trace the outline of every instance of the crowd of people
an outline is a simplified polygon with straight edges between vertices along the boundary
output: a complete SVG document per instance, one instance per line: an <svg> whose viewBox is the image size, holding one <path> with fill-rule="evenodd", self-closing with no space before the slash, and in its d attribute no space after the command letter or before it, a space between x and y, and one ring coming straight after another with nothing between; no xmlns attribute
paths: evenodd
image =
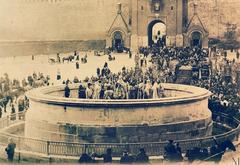
<svg viewBox="0 0 240 165"><path fill-rule="evenodd" d="M97 76L88 78L82 81L76 78L71 82L76 83L80 83L78 91L78 97L82 99L154 99L164 97L164 90L161 85L160 81L152 77L152 73L148 71L143 73L141 70L137 70L132 68L128 69L124 67L122 69L119 73L116 74L111 72L106 62L102 69L97 68ZM68 79L66 82L65 92L64 97L70 97L70 90L68 86L70 82Z"/></svg>
<svg viewBox="0 0 240 165"><path fill-rule="evenodd" d="M209 147L209 151L208 148L203 148L195 147L191 149L188 149L185 154L183 154L179 142L175 142L174 140L168 140L168 141L164 147L164 151L163 156L161 159L167 162L175 162L187 161L192 162L196 160L210 160L216 162L216 163L221 161L222 157L226 151L228 149L232 151L236 151L236 148L233 143L229 140L227 140L220 142L215 138L217 137L213 137L213 145ZM139 148L139 152L135 155L126 150L123 150L123 153L119 161L120 164L143 163L149 163L150 159L147 153L144 148ZM105 153L101 154L93 153L90 155L85 152L80 156L79 163L94 163L103 161L105 163L112 163L113 161L113 153L111 148L107 148ZM117 160L114 161L117 162Z"/></svg>
<svg viewBox="0 0 240 165"><path fill-rule="evenodd" d="M68 80L63 82L66 86L64 96L67 97L71 97L71 91L69 87L69 83L79 83L78 97L82 99L155 99L165 97L164 93L164 89L160 83L187 83L177 81L180 73L179 71L182 66L190 66L192 69L192 74L187 84L198 86L210 90L213 94L209 100L209 106L211 110L223 111L226 113L230 113L239 116L240 100L237 83L236 72L238 63L234 60L227 60L227 54L223 52L222 55L219 53L212 53L214 57L210 57L208 50L196 47L192 48L188 47L184 48L154 47L141 47L138 54L135 55L135 67L129 68L123 67L121 71L117 73L112 73L106 62L102 69L97 68L96 76L82 80L79 80L76 76L73 81ZM202 70L206 64L207 66L207 71L205 74ZM214 64L213 59L219 59ZM197 69L194 73L193 68Z"/></svg>
<svg viewBox="0 0 240 165"><path fill-rule="evenodd" d="M237 85L237 84L232 81L228 82L225 81L224 78L219 75L214 75L216 76L211 77L211 81L209 85L207 86L202 83L197 84L202 87L204 87L210 90L213 94L210 98L209 101L209 107L212 111L217 112L221 112L238 118L239 120L240 118L240 100L239 89Z"/></svg>
<svg viewBox="0 0 240 165"><path fill-rule="evenodd" d="M140 152L136 155L135 156L130 154L128 151L124 150L123 153L122 157L121 157L119 162L122 164L140 163L148 163L149 161L149 157L146 153L145 149L144 148L140 148L139 151ZM104 163L112 163L113 161L112 150L111 148L107 148L106 151L106 153L100 154L94 153L90 155L89 155L86 153L84 153L80 156L79 163L95 163L99 161L95 158L102 158Z"/></svg>
<svg viewBox="0 0 240 165"><path fill-rule="evenodd" d="M209 107L212 111L223 112L230 115L234 115L235 117L240 118L240 103L239 82L237 74L239 68L239 64L237 61L239 57L239 52L240 51L236 50L236 57L230 60L226 51L213 51L209 54L208 50L195 47L196 48L165 48L159 49L152 47L154 48L141 48L140 51L146 56L150 54L153 61L157 62L156 68L161 72L167 72L161 82L171 82L175 83L177 80L179 69L182 66L191 66L192 70L192 76L188 84L204 88L210 90L213 94L209 99ZM205 65L208 65L206 74L203 71ZM197 74L194 74L193 68L197 68ZM176 61L174 66L172 65L172 61Z"/></svg>
<svg viewBox="0 0 240 165"><path fill-rule="evenodd" d="M176 83L178 78L180 68L183 66L189 66L192 68L197 68L197 75L193 74L188 84L201 87L210 90L213 94L209 99L209 106L210 110L225 113L240 118L240 97L238 79L236 75L237 63L235 60L228 60L226 52L214 58L222 59L222 61L213 63L212 59L209 59L209 54L208 50L195 47L193 48L188 47L184 48L170 47L153 47L141 47L138 54L135 55L135 66L131 68L124 67L117 73L113 73L106 62L102 68L97 68L96 76L87 77L83 80L78 79L77 75L73 80L62 81L65 85L64 96L68 98L72 96L69 84L74 83L79 84L78 93L78 98L83 99L155 99L165 97L164 90L162 83ZM22 111L28 107L28 100L25 96L22 103L15 101L28 90L46 85L50 85L49 82L50 78L40 73L34 73L21 81L14 79L11 81L7 74L0 78L0 118L2 117L3 111L6 112L6 107L5 102L10 103L11 113L16 113L16 106L18 106L18 111ZM170 139L168 145L163 149L165 150L164 159L179 160L183 159L179 143L175 143ZM150 161L144 149L141 148L138 155L134 156L130 155L127 151L124 151L119 163L146 162ZM95 153L90 156L84 153L78 162L94 161L94 158L103 158L104 162L112 162L112 152L109 148L105 154L99 155ZM207 76L203 77L203 73L201 73L201 69L205 64L209 65ZM79 58L76 51L74 57ZM61 61L58 54L57 59Z"/></svg>
<svg viewBox="0 0 240 165"><path fill-rule="evenodd" d="M135 65L133 68L129 68L123 67L121 71L117 73L112 73L108 66L108 63L106 62L102 69L97 68L96 76L91 77L84 80L80 80L76 77L71 81L68 80L63 82L66 84L65 93L64 97L70 97L69 83L80 83L79 88L78 97L82 99L149 99L154 99L164 97L164 90L161 83L172 83L176 82L177 77L179 68L187 65L196 66L200 68L202 64L206 62L208 55L206 50L197 48L169 48L165 47L160 49L153 47L149 48L140 48L139 51L141 53L135 55Z"/></svg>
<svg viewBox="0 0 240 165"><path fill-rule="evenodd" d="M29 103L28 98L24 95L26 91L30 90L30 89L39 87L47 85L49 85L49 80L50 78L48 76L44 76L43 73L37 73L39 74L34 73L21 81L20 81L16 79L10 79L7 73L5 73L3 77L0 77L0 119L4 114L8 113L7 112L8 107L10 111L10 114L14 114L18 112L21 112L25 110L29 107ZM11 119L14 120L14 117Z"/></svg>
<svg viewBox="0 0 240 165"><path fill-rule="evenodd" d="M119 162L119 163L123 164L140 163L149 163L149 157L146 152L144 148L139 148L139 150L138 154L134 155L133 155L126 150L124 150ZM169 141L165 147L164 148L164 159L170 161L182 161L183 159L181 148L179 145L180 144L173 141L174 140L169 140ZM94 153L90 155L89 155L86 153L84 153L80 156L79 163L96 163L98 160L95 158L102 158L103 162L106 163L111 163L113 162L112 155L112 150L111 148L107 148L106 151L106 153L100 154Z"/></svg>

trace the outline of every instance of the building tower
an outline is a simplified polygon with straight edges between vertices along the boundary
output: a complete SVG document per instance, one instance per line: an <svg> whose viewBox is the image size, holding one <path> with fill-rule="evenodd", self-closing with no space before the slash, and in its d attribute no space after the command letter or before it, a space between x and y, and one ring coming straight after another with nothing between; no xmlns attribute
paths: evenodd
<svg viewBox="0 0 240 165"><path fill-rule="evenodd" d="M137 48L142 46L144 47L153 45L154 39L158 40L155 35L160 36L163 43L167 46L176 46L180 47L183 46L183 28L186 24L187 18L187 12L188 0L132 0L132 15L131 13L132 18L131 35L131 47L133 50L137 50Z"/></svg>
<svg viewBox="0 0 240 165"><path fill-rule="evenodd" d="M208 47L208 38L209 34L201 20L198 14L198 9L197 11L198 4L195 2L193 3L194 13L192 17L186 27L183 34L184 36L184 46L188 46L192 47L196 46L200 47L204 47L204 48Z"/></svg>
<svg viewBox="0 0 240 165"><path fill-rule="evenodd" d="M121 5L122 4L118 4L118 11L117 15L112 24L108 32L107 41L107 46L111 47L115 47L119 44L132 49L134 51L138 51L138 47L146 47L151 46L155 44L180 47L187 46L194 46L207 47L208 43L208 33L198 15L197 10L197 5L198 4L194 3L194 16L188 22L188 0L129 0L128 2L130 14L129 15L129 20L128 20L122 16Z"/></svg>

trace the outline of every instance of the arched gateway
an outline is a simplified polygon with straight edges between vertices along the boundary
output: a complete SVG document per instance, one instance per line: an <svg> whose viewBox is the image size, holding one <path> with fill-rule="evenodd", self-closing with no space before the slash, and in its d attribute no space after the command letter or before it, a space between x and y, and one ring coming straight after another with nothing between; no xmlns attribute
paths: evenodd
<svg viewBox="0 0 240 165"><path fill-rule="evenodd" d="M116 52L121 52L123 51L124 43L123 35L121 31L115 31L112 36L112 46L113 50L118 51Z"/></svg>
<svg viewBox="0 0 240 165"><path fill-rule="evenodd" d="M154 44L158 45L159 46L166 45L166 25L163 21L159 20L153 20L153 21L149 23L148 28L148 45L151 46Z"/></svg>
<svg viewBox="0 0 240 165"><path fill-rule="evenodd" d="M130 0L128 5L123 5L123 10L121 4L118 4L118 10L117 14L112 23L107 33L106 43L106 47L112 47L115 49L120 45L124 45L124 47L130 48L134 51L138 51L139 47L143 47L152 46L153 44L179 47L188 46L192 46L207 47L208 39L208 33L197 14L196 9L196 5L194 5L195 9L194 15L192 19L188 19L188 0L179 0L175 1L165 0L156 0L142 1ZM122 37L122 40L120 35L112 35L112 32L116 29L121 29L124 33L126 37ZM126 10L126 6L130 7Z"/></svg>
<svg viewBox="0 0 240 165"><path fill-rule="evenodd" d="M160 45L173 46L183 46L183 28L187 19L187 0L179 0L175 1L165 0L129 0L127 5L126 3L118 4L117 13L116 17L112 21L109 25L109 30L107 31L106 42L106 47L116 47L117 43L122 43L117 39L111 38L113 29L120 29L124 31L126 36L123 41L124 41L124 47L129 48L133 51L138 51L139 47L145 47L150 46L154 43L159 43Z"/></svg>
<svg viewBox="0 0 240 165"><path fill-rule="evenodd" d="M194 31L193 33L192 31L191 37L191 41L190 42L192 47L195 47L196 46L201 48L202 46L202 41L203 35L198 31Z"/></svg>

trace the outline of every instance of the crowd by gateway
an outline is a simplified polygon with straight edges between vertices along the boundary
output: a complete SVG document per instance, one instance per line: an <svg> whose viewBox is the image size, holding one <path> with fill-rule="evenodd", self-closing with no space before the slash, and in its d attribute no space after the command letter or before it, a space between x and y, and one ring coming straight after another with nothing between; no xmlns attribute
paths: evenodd
<svg viewBox="0 0 240 165"><path fill-rule="evenodd" d="M102 69L97 68L96 76L88 77L84 80L80 80L76 77L72 80L63 81L64 84L75 83L80 83L79 88L78 97L84 99L84 98L93 99L148 99L164 97L164 90L160 83L175 83L179 67L188 65L201 68L202 64L208 61L210 61L209 65L212 65L211 60L208 59L208 55L206 50L198 48L166 48L168 47L160 48L153 47L151 48L140 48L140 55L136 55L135 60L135 68L127 68L123 67L119 73L112 73L108 66L107 62ZM210 90L214 94L210 99L210 103L214 102L222 105L226 105L224 109L231 109L230 112L239 113L239 97L236 82L232 79L235 69L236 64L235 60L231 61L224 57L223 65L220 67L213 67L212 72L207 79L203 79L193 75L193 76L189 84L202 87ZM37 74L30 75L20 83L18 80L10 80L6 74L0 80L1 99L9 95L15 97L19 96L18 92L22 90L24 92L33 88L46 85L50 85L48 76L45 76L41 73ZM229 65L232 71L230 75L226 76L224 65ZM71 97L69 88L66 85L66 89L64 95L66 97ZM239 53L237 52L235 57L239 58ZM57 75L59 79L62 75ZM149 61L146 62L147 58Z"/></svg>

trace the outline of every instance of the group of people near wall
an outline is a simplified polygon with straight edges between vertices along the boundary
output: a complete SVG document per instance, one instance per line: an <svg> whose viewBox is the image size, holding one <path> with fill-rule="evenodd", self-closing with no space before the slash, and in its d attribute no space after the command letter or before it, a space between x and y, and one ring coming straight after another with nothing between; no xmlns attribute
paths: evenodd
<svg viewBox="0 0 240 165"><path fill-rule="evenodd" d="M154 99L164 97L164 89L162 86L160 81L156 78L152 77L151 73L147 72L143 73L141 70L122 68L122 70L116 74L111 72L106 62L104 66L101 70L98 67L97 71L97 76L95 77L87 78L82 81L76 78L71 82L80 84L78 90L78 97L81 99ZM70 81L69 80L65 82L66 84L64 96L66 97L70 97L70 93L71 91L68 85L69 85Z"/></svg>
<svg viewBox="0 0 240 165"><path fill-rule="evenodd" d="M238 118L239 120L240 118L240 99L239 86L235 83L233 81L227 82L226 81L221 75L217 74L213 76L212 75L210 84L208 86L204 85L204 82L200 82L199 84L195 84L203 87L204 87L210 90L213 94L209 99L209 107L212 111L217 112L222 112Z"/></svg>
<svg viewBox="0 0 240 165"><path fill-rule="evenodd" d="M92 78L87 78L84 80L79 80L76 76L72 82L68 80L63 83L67 84L64 97L70 97L70 90L68 86L70 82L75 83L80 83L79 88L79 93L78 97L82 99L86 98L89 99L154 99L164 97L164 90L160 83L174 83L176 79L178 69L183 65L198 65L198 68L204 62L206 61L208 51L197 48L169 48L165 47L161 48L150 47L152 48L140 48L139 50L140 54L135 55L135 68L127 68L123 67L119 73L112 73L108 66L106 62L102 69L97 68L97 76L93 76Z"/></svg>
<svg viewBox="0 0 240 165"><path fill-rule="evenodd" d="M183 48L171 47L165 47L161 48L152 46L154 47L148 48L150 47L141 47L138 51L146 57L150 56L150 59L155 70L158 71L164 82L165 81L170 81L167 79L172 79L173 83L176 77L181 66L187 66L201 68L202 65L206 63L207 60L208 62L208 50L204 49L201 49L197 47L192 48L188 47ZM141 60L140 63L141 65Z"/></svg>
<svg viewBox="0 0 240 165"><path fill-rule="evenodd" d="M102 158L102 161L105 163L112 163L113 161L112 150L111 148L107 148L106 151L106 153L100 154L95 153L91 154L91 156L86 153L84 153L80 156L79 163L95 163L99 161L95 158ZM136 156L131 155L125 150L124 149L123 153L122 157L121 157L119 162L122 164L139 163L148 163L149 161L149 157L146 153L144 149L145 148L141 148L140 147L139 152Z"/></svg>
<svg viewBox="0 0 240 165"><path fill-rule="evenodd" d="M147 153L144 148L139 148L139 152L135 155L133 155L126 150L124 150L122 155L120 158L119 163L123 164L140 163L149 163L149 157ZM113 161L113 152L111 148L107 148L105 153L101 154L93 153L90 155L86 153L84 153L80 156L79 163L95 163L99 161L100 160L95 158L102 158L102 161L105 163L112 163ZM175 143L173 140L169 140L165 147L164 148L164 154L163 158L166 160L171 161L182 161L183 159L181 148L179 145L179 143Z"/></svg>
<svg viewBox="0 0 240 165"><path fill-rule="evenodd" d="M135 64L136 64L134 68L127 68L123 67L119 73L112 73L106 62L102 69L97 68L97 75L90 78L86 78L85 80L80 80L76 77L71 81L68 80L63 83L69 85L69 83L80 83L79 88L78 97L84 99L84 98L91 99L151 99L164 97L164 90L161 85L161 83L175 83L179 74L179 69L182 66L190 66L198 69L198 73L192 76L188 84L194 85L202 82L206 85L211 81L208 77L215 75L216 73L222 76L225 72L225 67L221 65L220 70L211 69L212 63L208 56L208 50L204 49L201 49L197 47L193 48L188 47L184 48L178 48L174 47L170 48L166 47L161 48L155 47L149 48L140 48L139 50L140 54L135 55L140 57L135 59ZM204 80L202 72L202 77L199 75L200 69L204 67L205 64L209 67L207 75ZM66 88L66 93L65 97L70 97L70 90L68 86ZM147 63L147 68L145 64L145 63Z"/></svg>
<svg viewBox="0 0 240 165"><path fill-rule="evenodd" d="M5 73L3 77L0 77L0 119L3 115L3 113L7 113L7 107L11 108L10 109L10 114L15 114L18 109L18 113L23 111L29 107L29 103L28 99L25 95L24 97L25 92L33 88L35 88L40 87L45 85L49 85L49 78L48 76L44 76L42 72L37 74L35 72L31 75L30 75L26 78L25 78L20 82L19 80L15 79L10 79L7 73Z"/></svg>
<svg viewBox="0 0 240 165"><path fill-rule="evenodd" d="M71 83L79 83L78 93L78 97L82 99L152 99L164 97L164 90L161 84L163 82L170 82L170 76L176 76L178 67L185 65L197 66L201 67L202 63L207 61L207 51L199 48L166 48L158 49L153 47L151 48L141 48L140 51L147 59L150 55L150 61L151 65L148 65L148 68L142 69L140 58L136 64L135 68L127 68L123 67L119 73L112 73L106 62L102 69L97 68L96 76L93 76L84 80L79 80L76 76L73 81L68 80L64 82L66 85L64 93L64 97L71 97L71 91L69 85ZM208 89L213 93L209 100L209 108L213 111L223 112L240 118L240 97L238 84L232 78L226 80L224 65L225 67L224 61L220 67L215 67L221 69L213 69L213 70L208 79L202 79L200 78L192 80L190 84ZM35 73L29 76L20 83L18 80L10 80L7 74L0 78L0 93L2 98L11 93L13 89L24 87L28 89L45 85L49 85L48 81L49 77L44 76L41 73L37 74ZM169 144L169 148L165 148L165 154L166 158L174 153L178 155L177 159L181 159L179 146L173 146ZM131 157L127 151L123 151L122 161L137 161L135 157ZM105 156L96 154L92 157L102 157L111 160L108 156L111 152L107 151ZM227 60L225 55L226 64L234 64L234 61ZM141 153L146 155L145 149L139 152ZM12 113L15 113L15 107L12 107ZM166 72L166 74L161 74L162 72ZM0 116L2 111L0 107ZM172 63L174 60L176 63ZM173 143L170 140L169 143Z"/></svg>

